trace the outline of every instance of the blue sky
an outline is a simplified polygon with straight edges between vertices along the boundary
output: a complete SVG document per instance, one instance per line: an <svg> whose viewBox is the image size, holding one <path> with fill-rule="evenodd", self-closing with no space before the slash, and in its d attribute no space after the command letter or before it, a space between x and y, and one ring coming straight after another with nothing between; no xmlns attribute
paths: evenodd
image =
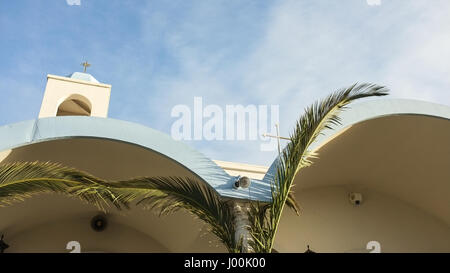
<svg viewBox="0 0 450 273"><path fill-rule="evenodd" d="M225 108L225 104L280 104L281 135L287 135L305 106L339 88L358 82L372 82L388 86L392 91L392 98L418 99L450 105L450 0L381 0L381 5L368 5L366 0L254 1L143 1L81 0L80 6L70 6L63 0L44 0L12 1L0 0L0 125L37 118L45 86L47 74L65 75L82 70L80 63L87 59L93 65L88 71L101 82L112 84L109 117L137 122L168 133L175 119L170 116L171 108L178 104L193 106L193 96L202 96L204 104L216 104ZM273 160L277 152L260 152L258 141L191 141L187 142L211 158L269 165Z"/></svg>

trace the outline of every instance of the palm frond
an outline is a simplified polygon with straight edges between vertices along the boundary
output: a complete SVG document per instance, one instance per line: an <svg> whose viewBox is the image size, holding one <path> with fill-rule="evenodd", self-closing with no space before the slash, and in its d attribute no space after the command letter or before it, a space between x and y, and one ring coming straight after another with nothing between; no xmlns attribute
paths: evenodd
<svg viewBox="0 0 450 273"><path fill-rule="evenodd" d="M270 218L270 212L271 204L262 204L259 202L255 202L250 204L249 217L248 216L249 224L249 231L251 238L248 242L253 251L257 253L263 253L271 247L270 236L269 232L273 229L271 226L272 222Z"/></svg>
<svg viewBox="0 0 450 273"><path fill-rule="evenodd" d="M292 209L297 215L298 217L300 214L300 206L297 201L292 191L288 193L288 196L286 200L286 205Z"/></svg>
<svg viewBox="0 0 450 273"><path fill-rule="evenodd" d="M47 162L16 162L0 165L0 207L19 201L23 201L24 199L40 193L58 193L70 196L75 196L87 202L96 205L100 210L105 210L105 207L112 203L119 207L121 205L114 202L115 197L102 180L84 172L72 168L64 167L58 164Z"/></svg>
<svg viewBox="0 0 450 273"><path fill-rule="evenodd" d="M128 204L133 202L146 208L158 211L160 215L166 215L182 209L186 210L194 215L207 224L210 232L217 236L220 241L227 247L229 252L240 252L242 248L242 240L236 240L235 235L235 229L233 209L227 201L222 200L218 193L214 189L202 182L190 178L172 177L143 177L122 181L112 182L108 184L116 197L115 201L124 204Z"/></svg>
<svg viewBox="0 0 450 273"><path fill-rule="evenodd" d="M98 207L103 210L112 203L116 208L128 207L133 202L148 208L159 211L160 215L169 214L181 209L187 210L209 225L209 230L218 237L221 242L227 247L230 252L240 252L242 248L242 240L236 240L235 235L234 215L232 208L228 202L221 199L216 191L204 183L187 178L173 177L152 177L136 178L124 181L117 181L109 182L89 174L72 168L64 167L59 164L47 162L17 162L0 165L0 207L8 205L42 193L57 193L79 198Z"/></svg>
<svg viewBox="0 0 450 273"><path fill-rule="evenodd" d="M268 208L261 208L259 204L253 204L249 214L249 219L252 225L250 228L250 233L253 239L250 243L253 249L258 252L271 252L274 240L281 216L285 204L291 205L292 200L289 196L292 190L294 178L301 169L312 164L312 159L318 157L315 153L309 150L310 145L314 142L324 129L331 129L341 121L339 115L346 107L351 102L358 99L375 96L383 96L388 94L388 90L384 87L373 84L355 84L345 89L342 89L330 95L323 100L315 103L306 109L304 113L297 122L288 144L281 154L277 164L277 170L271 185L272 193L272 202Z"/></svg>

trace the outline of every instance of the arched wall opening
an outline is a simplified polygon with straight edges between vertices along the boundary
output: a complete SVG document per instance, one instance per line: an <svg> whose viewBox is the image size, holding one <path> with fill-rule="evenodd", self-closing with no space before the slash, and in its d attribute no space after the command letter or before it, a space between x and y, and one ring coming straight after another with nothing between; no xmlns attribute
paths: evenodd
<svg viewBox="0 0 450 273"><path fill-rule="evenodd" d="M92 105L91 104L89 100L83 96L79 95L71 95L61 103L58 107L57 111L56 116L91 116Z"/></svg>
<svg viewBox="0 0 450 273"><path fill-rule="evenodd" d="M450 244L450 208L448 204L450 172L447 165L450 160L450 147L447 143L450 136L449 119L423 115L403 114L382 116L356 123L333 137L316 151L319 155L311 166L298 173L294 182L294 193L303 210L300 218L287 209L281 222L274 248L281 252L292 252L305 251L308 244L315 252L368 252L365 245L370 241L378 241L381 245L381 252L448 252ZM362 194L362 203L358 206L352 205L348 195L353 192Z"/></svg>

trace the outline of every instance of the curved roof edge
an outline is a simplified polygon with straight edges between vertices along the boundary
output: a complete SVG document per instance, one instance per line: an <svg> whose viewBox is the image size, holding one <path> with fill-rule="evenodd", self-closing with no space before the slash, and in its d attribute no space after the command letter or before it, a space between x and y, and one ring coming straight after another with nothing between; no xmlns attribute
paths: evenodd
<svg viewBox="0 0 450 273"><path fill-rule="evenodd" d="M61 116L25 121L0 127L0 151L26 146L35 143L67 138L87 137L107 139L134 144L161 154L185 167L198 176L212 187L223 197L266 201L270 200L270 186L260 181L253 180L250 188L245 190L240 189L236 190L232 187L235 178L227 174L222 168L199 152L182 142L173 140L170 136L145 126L130 122L107 118L76 116Z"/></svg>
<svg viewBox="0 0 450 273"><path fill-rule="evenodd" d="M398 115L416 115L429 116L439 118L450 119L450 107L445 105L418 100L402 99L380 99L376 100L372 100L351 104L340 114L341 120L341 124L333 127L335 129L325 129L322 133L311 146L311 150L317 150L328 142L351 126L361 122L385 116ZM276 166L279 158L277 157L273 162L262 180L266 183L270 184L276 172Z"/></svg>

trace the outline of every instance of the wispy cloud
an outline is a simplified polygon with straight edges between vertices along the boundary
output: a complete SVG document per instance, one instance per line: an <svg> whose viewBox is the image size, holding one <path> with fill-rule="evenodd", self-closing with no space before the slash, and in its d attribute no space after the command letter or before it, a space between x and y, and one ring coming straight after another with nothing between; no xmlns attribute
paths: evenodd
<svg viewBox="0 0 450 273"><path fill-rule="evenodd" d="M371 6L376 6L381 5L381 0L366 0L367 4Z"/></svg>
<svg viewBox="0 0 450 273"><path fill-rule="evenodd" d="M76 6L80 6L81 4L81 0L66 0L66 3L71 6L76 5Z"/></svg>

